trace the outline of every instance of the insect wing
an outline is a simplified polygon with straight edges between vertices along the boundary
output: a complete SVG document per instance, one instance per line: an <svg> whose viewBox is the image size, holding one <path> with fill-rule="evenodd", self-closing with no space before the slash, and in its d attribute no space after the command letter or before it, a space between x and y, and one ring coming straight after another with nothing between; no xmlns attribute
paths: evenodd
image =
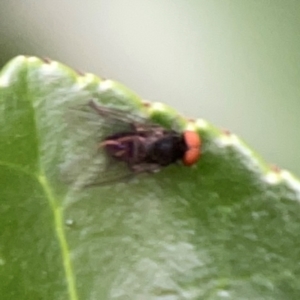
<svg viewBox="0 0 300 300"><path fill-rule="evenodd" d="M65 140L64 151L65 160L61 167L63 178L67 183L79 187L102 185L114 182L128 179L136 174L123 162L118 162L108 155L103 147L99 146L106 137L122 131L141 130L151 133L156 126L143 117L112 108L104 107L92 100L87 104L70 108L66 116L68 131L68 135Z"/></svg>

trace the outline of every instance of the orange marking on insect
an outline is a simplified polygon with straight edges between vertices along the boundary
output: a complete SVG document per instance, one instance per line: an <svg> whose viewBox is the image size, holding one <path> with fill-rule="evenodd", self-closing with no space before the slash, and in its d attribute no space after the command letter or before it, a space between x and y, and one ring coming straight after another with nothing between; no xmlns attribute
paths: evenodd
<svg viewBox="0 0 300 300"><path fill-rule="evenodd" d="M187 150L184 155L182 159L184 165L189 166L195 164L198 160L200 156L201 139L197 133L193 131L185 131L183 134L184 139L188 149Z"/></svg>

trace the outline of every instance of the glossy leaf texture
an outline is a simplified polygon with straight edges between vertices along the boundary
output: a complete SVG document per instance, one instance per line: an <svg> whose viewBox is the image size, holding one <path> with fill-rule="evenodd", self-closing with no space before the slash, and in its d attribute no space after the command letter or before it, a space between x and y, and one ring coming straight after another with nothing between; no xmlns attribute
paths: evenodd
<svg viewBox="0 0 300 300"><path fill-rule="evenodd" d="M85 299L231 299L299 299L300 251L300 184L289 172L271 168L235 135L217 129L204 120L187 121L173 110L160 103L149 103L145 105L137 95L114 81L101 79L91 74L80 74L59 63L31 57L18 56L5 66L0 75L0 289L1 299ZM89 133L89 127L78 126L76 116L69 116L69 109L92 98L105 105L118 108L130 113L134 111L167 126L173 126L174 121L178 128L194 127L200 133L203 143L203 152L198 164L191 168L180 165L172 165L158 173L139 177L133 180L89 189L79 189L69 183L62 170L77 159L90 154L95 142L95 132Z"/></svg>

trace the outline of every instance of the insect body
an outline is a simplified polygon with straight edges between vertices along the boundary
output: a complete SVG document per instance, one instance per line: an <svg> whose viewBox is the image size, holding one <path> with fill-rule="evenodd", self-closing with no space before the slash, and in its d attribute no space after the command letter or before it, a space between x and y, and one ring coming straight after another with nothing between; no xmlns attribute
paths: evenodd
<svg viewBox="0 0 300 300"><path fill-rule="evenodd" d="M129 169L134 173L152 172L159 171L161 168L181 160L185 166L189 166L194 164L198 161L200 154L200 147L201 143L200 138L196 132L191 131L187 131L180 133L173 130L168 130L156 124L150 123L135 122L127 119L118 112L103 107L91 100L88 105L97 112L100 116L121 120L130 124L130 129L114 133L114 134L107 136L100 142L99 147L103 147L106 151L108 155L116 160L126 163Z"/></svg>
<svg viewBox="0 0 300 300"><path fill-rule="evenodd" d="M164 167L180 161L186 166L190 166L194 164L198 161L200 154L201 140L197 133L193 131L189 131L179 132L173 129L169 130L147 119L131 113L101 105L94 100L90 100L88 103L71 110L76 118L69 123L72 136L71 141L74 142L66 153L69 154L68 159L62 166L62 172L65 180L77 186L82 187L101 185L123 180L141 173L157 172Z"/></svg>

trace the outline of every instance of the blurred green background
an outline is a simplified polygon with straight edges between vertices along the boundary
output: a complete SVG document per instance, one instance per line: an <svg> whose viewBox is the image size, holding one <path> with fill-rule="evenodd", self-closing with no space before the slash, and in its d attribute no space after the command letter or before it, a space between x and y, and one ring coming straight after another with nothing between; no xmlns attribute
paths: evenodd
<svg viewBox="0 0 300 300"><path fill-rule="evenodd" d="M187 116L205 118L221 128L226 128L242 137L268 161L300 175L300 123L299 119L300 105L300 1L294 0L174 0L123 0L52 0L36 1L32 0L20 1L13 0L0 2L0 62L1 66L11 58L20 54L34 55L51 58L62 62L78 70L92 72L104 77L120 81L146 99L164 102L174 107Z"/></svg>

